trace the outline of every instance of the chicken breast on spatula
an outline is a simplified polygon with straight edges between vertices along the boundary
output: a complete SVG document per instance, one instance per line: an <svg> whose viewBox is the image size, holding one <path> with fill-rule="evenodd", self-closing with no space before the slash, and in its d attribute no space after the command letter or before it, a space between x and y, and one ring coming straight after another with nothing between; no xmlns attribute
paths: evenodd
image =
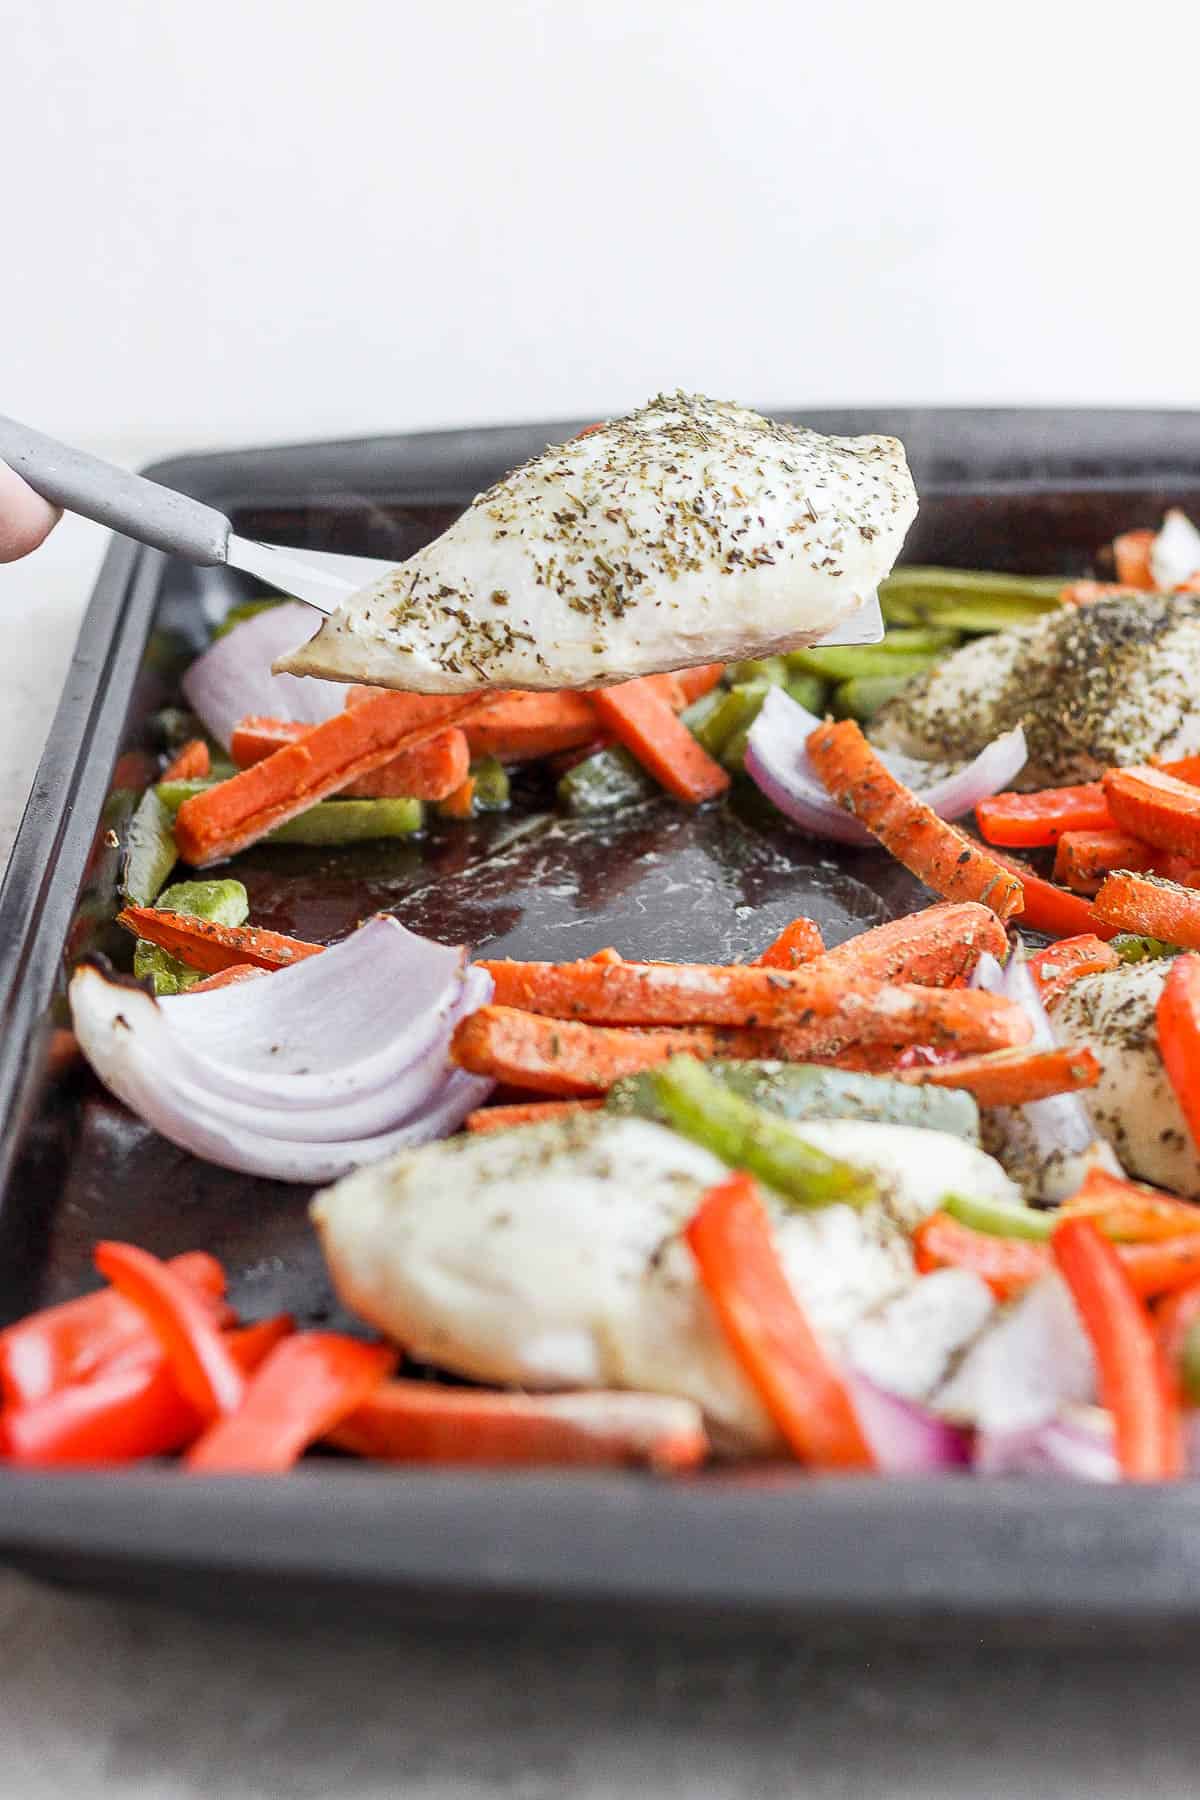
<svg viewBox="0 0 1200 1800"><path fill-rule="evenodd" d="M744 407L676 393L541 454L480 495L442 536L338 609L310 642L277 663L276 670L431 693L459 693L486 685L534 689L599 686L654 672L762 655L815 642L852 616L891 568L918 507L902 444L890 437L835 438L770 420Z"/></svg>

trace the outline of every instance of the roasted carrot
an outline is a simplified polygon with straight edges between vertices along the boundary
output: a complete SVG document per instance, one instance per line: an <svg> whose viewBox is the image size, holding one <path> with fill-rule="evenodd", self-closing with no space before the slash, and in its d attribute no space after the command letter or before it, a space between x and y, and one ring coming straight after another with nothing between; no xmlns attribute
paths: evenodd
<svg viewBox="0 0 1200 1800"><path fill-rule="evenodd" d="M344 798L381 798L405 796L426 801L440 801L460 785L469 772L470 754L466 735L458 727L450 727L339 790ZM240 769L254 765L284 746L302 740L313 728L312 724L250 716L235 728L231 742L231 758Z"/></svg>
<svg viewBox="0 0 1200 1800"><path fill-rule="evenodd" d="M260 977L269 972L265 968L246 962L237 962L209 976L190 987L182 989L182 993L194 995L237 984L246 980Z"/></svg>
<svg viewBox="0 0 1200 1800"><path fill-rule="evenodd" d="M1159 850L1156 854L1156 859L1152 872L1164 879L1186 888L1200 887L1200 866L1188 857L1177 853Z"/></svg>
<svg viewBox="0 0 1200 1800"><path fill-rule="evenodd" d="M1089 1220L1075 1217L1057 1226L1050 1245L1058 1270L1069 1288L1095 1354L1101 1400L1113 1417L1116 1456L1124 1476L1138 1481L1178 1478L1184 1467L1182 1426L1173 1384L1150 1321L1116 1251Z"/></svg>
<svg viewBox="0 0 1200 1800"><path fill-rule="evenodd" d="M187 798L178 812L175 829L180 855L197 868L210 865L255 842L277 826L451 725L463 721L490 703L491 696L440 697L385 691L320 723L299 742L287 745L226 781Z"/></svg>
<svg viewBox="0 0 1200 1800"><path fill-rule="evenodd" d="M705 1461L708 1445L698 1410L688 1401L663 1395L598 1390L558 1394L501 1393L441 1386L427 1381L397 1380L382 1383L361 1406L330 1433L328 1441L341 1450L378 1460L460 1465L537 1467L646 1465L666 1471L682 1471Z"/></svg>
<svg viewBox="0 0 1200 1800"><path fill-rule="evenodd" d="M603 964L621 963L624 959L621 954L612 946L602 948L592 954L591 960Z"/></svg>
<svg viewBox="0 0 1200 1800"><path fill-rule="evenodd" d="M644 678L597 691L591 696L600 724L625 746L665 789L680 800L693 805L715 798L730 786L730 776L700 745L668 705Z"/></svg>
<svg viewBox="0 0 1200 1800"><path fill-rule="evenodd" d="M792 971L741 965L576 962L559 964L483 960L480 965L493 977L495 1003L555 1017L618 1025L726 1025L742 1027L804 1027L820 1021L834 1021L849 1034L870 1042L956 1044L961 1050L1002 1048L1029 1041L1030 1027L1021 1009L1010 1001L972 990L952 990L855 980L841 967L825 968L824 959Z"/></svg>
<svg viewBox="0 0 1200 1800"><path fill-rule="evenodd" d="M210 753L207 744L201 738L193 738L184 743L173 759L168 764L160 778L163 782L206 778L209 774L211 767Z"/></svg>
<svg viewBox="0 0 1200 1800"><path fill-rule="evenodd" d="M970 1090L981 1107L1018 1106L1047 1097L1094 1086L1101 1072L1097 1059L1089 1048L1060 1047L1045 1049L1018 1049L897 1070L898 1078L911 1084Z"/></svg>
<svg viewBox="0 0 1200 1800"><path fill-rule="evenodd" d="M1200 1234L1190 1231L1170 1238L1118 1245L1120 1255L1136 1291L1145 1299L1173 1291L1200 1278Z"/></svg>
<svg viewBox="0 0 1200 1800"><path fill-rule="evenodd" d="M881 981L903 981L923 986L952 986L968 979L981 955L986 952L1003 961L1009 951L1005 930L993 910L973 902L944 902L866 931L825 952L818 965L823 969L841 969L851 976Z"/></svg>
<svg viewBox="0 0 1200 1800"><path fill-rule="evenodd" d="M1107 877L1091 905L1098 929L1108 928L1110 935L1118 931L1127 931L1153 937L1183 949L1200 949L1200 893L1154 876L1118 871Z"/></svg>
<svg viewBox="0 0 1200 1800"><path fill-rule="evenodd" d="M1087 933L1063 940L1036 953L1029 958L1028 967L1037 983L1043 1004L1050 1006L1060 999L1074 981L1086 975L1109 972L1120 965L1120 959L1111 946L1094 933Z"/></svg>
<svg viewBox="0 0 1200 1800"><path fill-rule="evenodd" d="M459 1066L516 1087L550 1095L569 1097L601 1094L619 1078L657 1066L681 1051L707 1058L724 1052L729 1035L700 1028L640 1032L550 1019L503 1005L486 1005L462 1020L453 1032L450 1055Z"/></svg>
<svg viewBox="0 0 1200 1800"><path fill-rule="evenodd" d="M732 1351L793 1453L813 1467L865 1471L875 1466L849 1394L804 1315L775 1247L770 1220L752 1177L739 1171L708 1191L685 1232L704 1287Z"/></svg>
<svg viewBox="0 0 1200 1800"><path fill-rule="evenodd" d="M1140 589L1118 581L1113 582L1083 579L1065 585L1061 591L1060 600L1062 604L1076 606L1090 604L1097 600L1107 598L1137 598Z"/></svg>
<svg viewBox="0 0 1200 1800"><path fill-rule="evenodd" d="M1154 757L1149 758L1150 765L1179 780L1196 785L1200 785L1200 755L1192 755L1176 759L1164 760Z"/></svg>
<svg viewBox="0 0 1200 1800"><path fill-rule="evenodd" d="M1194 862L1200 862L1200 789L1150 765L1109 770L1104 777L1104 787L1110 810L1119 827L1126 832L1162 849L1187 856Z"/></svg>
<svg viewBox="0 0 1200 1800"><path fill-rule="evenodd" d="M1104 878L1115 869L1138 871L1155 870L1158 853L1154 847L1137 837L1118 829L1092 830L1084 831L1071 829L1060 835L1054 862L1054 879L1073 891L1090 895L1096 893Z"/></svg>
<svg viewBox="0 0 1200 1800"><path fill-rule="evenodd" d="M1178 957L1173 962L1158 1000L1156 1014L1159 1050L1172 1088L1183 1112L1194 1144L1200 1146L1200 957L1193 954Z"/></svg>
<svg viewBox="0 0 1200 1800"><path fill-rule="evenodd" d="M1009 871L985 850L968 841L953 825L946 823L891 773L853 720L819 726L807 740L808 755L831 796L875 835L894 857L934 891L948 899L978 902L987 906L1002 920L1021 910L1021 887Z"/></svg>
<svg viewBox="0 0 1200 1800"><path fill-rule="evenodd" d="M529 761L587 745L598 735L598 725L594 708L588 695L569 691L541 693L514 691L502 695L494 705L466 728L472 756L494 755L502 761Z"/></svg>
<svg viewBox="0 0 1200 1800"><path fill-rule="evenodd" d="M678 671L676 676L685 704L689 705L711 691L720 682L726 665L718 663L704 665L700 665Z"/></svg>
<svg viewBox="0 0 1200 1800"><path fill-rule="evenodd" d="M1056 788L1027 794L1003 793L978 801L975 812L980 834L991 845L1015 848L1047 847L1056 844L1064 831L1099 831L1115 827L1100 781L1076 786Z"/></svg>
<svg viewBox="0 0 1200 1800"><path fill-rule="evenodd" d="M474 814L475 779L469 775L439 806L442 817L461 820L470 820Z"/></svg>
<svg viewBox="0 0 1200 1800"><path fill-rule="evenodd" d="M601 1098L584 1098L560 1100L527 1102L484 1107L469 1114L464 1122L468 1132L478 1133L523 1126L567 1117L604 1106Z"/></svg>
<svg viewBox="0 0 1200 1800"><path fill-rule="evenodd" d="M1113 539L1112 546L1117 582L1128 588L1141 591L1152 591L1155 587L1151 564L1151 551L1156 533L1152 530L1143 528L1121 534Z"/></svg>
<svg viewBox="0 0 1200 1800"><path fill-rule="evenodd" d="M118 916L118 922L140 939L156 944L192 967L216 974L236 964L250 964L258 968L271 969L287 966L319 953L324 947L251 926L232 927L196 917L148 907L127 907Z"/></svg>
<svg viewBox="0 0 1200 1800"><path fill-rule="evenodd" d="M991 855L1017 876L1022 886L1023 898L1020 921L1023 926L1060 938L1092 933L1104 939L1114 937L1122 927L1110 924L1098 918L1091 903L1085 898L1040 877L1024 863L1000 850L993 850Z"/></svg>
<svg viewBox="0 0 1200 1800"><path fill-rule="evenodd" d="M824 943L818 926L809 918L799 917L791 922L755 960L757 966L792 969L810 961L824 951Z"/></svg>
<svg viewBox="0 0 1200 1800"><path fill-rule="evenodd" d="M1061 1205L1060 1214L1064 1217L1087 1216L1109 1237L1115 1240L1140 1243L1183 1237L1200 1232L1200 1205L1125 1180L1099 1168L1091 1168L1079 1190Z"/></svg>

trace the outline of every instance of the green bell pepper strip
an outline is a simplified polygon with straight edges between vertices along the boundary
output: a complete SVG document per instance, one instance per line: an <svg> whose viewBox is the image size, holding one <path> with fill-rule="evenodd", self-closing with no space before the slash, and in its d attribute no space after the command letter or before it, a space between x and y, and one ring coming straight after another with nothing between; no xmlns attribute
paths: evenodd
<svg viewBox="0 0 1200 1800"><path fill-rule="evenodd" d="M475 784L474 791L474 803L476 810L483 813L500 812L507 810L511 803L511 785L508 772L502 763L494 756L488 755L473 763L470 772Z"/></svg>
<svg viewBox="0 0 1200 1800"><path fill-rule="evenodd" d="M947 1194L941 1201L941 1210L971 1229L991 1236L1012 1237L1048 1242L1057 1223L1054 1212L1040 1212L1028 1207L994 1200Z"/></svg>
<svg viewBox="0 0 1200 1800"><path fill-rule="evenodd" d="M655 1097L670 1127L706 1147L732 1167L746 1169L772 1187L784 1199L805 1207L836 1203L863 1206L878 1197L878 1184L872 1175L809 1144L793 1125L767 1113L711 1077L697 1060L678 1056L651 1074Z"/></svg>
<svg viewBox="0 0 1200 1800"><path fill-rule="evenodd" d="M830 707L837 719L851 718L865 724L889 702L899 696L908 686L913 677L909 675L891 676L880 675L853 679L842 683L834 689Z"/></svg>
<svg viewBox="0 0 1200 1800"><path fill-rule="evenodd" d="M1160 939L1132 933L1118 933L1111 941L1111 946L1123 963L1136 963L1170 957L1177 954L1177 948Z"/></svg>
<svg viewBox="0 0 1200 1800"><path fill-rule="evenodd" d="M241 882L230 878L187 881L174 884L159 895L156 903L159 909L177 912L231 926L243 925L250 915L247 890ZM160 947L139 939L134 948L133 967L136 978L152 980L156 996L163 997L185 992L205 977L202 971L194 969Z"/></svg>
<svg viewBox="0 0 1200 1800"><path fill-rule="evenodd" d="M354 800L330 799L318 802L306 811L272 830L264 841L269 843L329 847L409 836L421 829L424 821L424 808L420 801L404 797Z"/></svg>
<svg viewBox="0 0 1200 1800"><path fill-rule="evenodd" d="M152 905L175 865L177 854L173 829L173 815L152 787L143 794L131 818L127 829L120 884L121 896L134 905Z"/></svg>

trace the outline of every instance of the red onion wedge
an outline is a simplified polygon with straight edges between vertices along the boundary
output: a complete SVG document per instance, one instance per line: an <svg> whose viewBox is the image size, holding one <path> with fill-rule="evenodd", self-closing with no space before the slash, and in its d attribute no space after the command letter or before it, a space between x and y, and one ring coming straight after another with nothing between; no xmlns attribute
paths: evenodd
<svg viewBox="0 0 1200 1800"><path fill-rule="evenodd" d="M1060 1475L1091 1482L1113 1483L1121 1479L1113 1446L1112 1416L1097 1406L1071 1406L1039 1426L1024 1429L979 1432L974 1443L973 1470L978 1475Z"/></svg>
<svg viewBox="0 0 1200 1800"><path fill-rule="evenodd" d="M1030 1287L979 1335L950 1377L931 1399L932 1408L955 1423L974 1425L980 1432L1003 1433L1035 1430L1057 1416L1064 1406L1093 1401L1096 1393L1096 1374L1092 1347L1067 1288L1056 1274L1049 1274Z"/></svg>
<svg viewBox="0 0 1200 1800"><path fill-rule="evenodd" d="M967 1435L938 1417L921 1404L890 1393L860 1372L851 1370L846 1378L861 1427L881 1473L897 1475L935 1474L966 1466L970 1460Z"/></svg>
<svg viewBox="0 0 1200 1800"><path fill-rule="evenodd" d="M877 842L864 826L831 799L807 757L807 738L822 722L778 687L771 687L749 734L744 767L759 788L790 820L813 835L849 845L867 847ZM923 786L927 766L892 752L878 752L883 762L923 800L944 819L957 819L971 812L979 800L1008 788L1028 756L1023 730L1019 727L992 741L970 764Z"/></svg>
<svg viewBox="0 0 1200 1800"><path fill-rule="evenodd" d="M1151 543L1150 566L1156 589L1162 592L1169 592L1183 585L1200 572L1200 533L1187 515L1176 507L1166 513L1162 526Z"/></svg>
<svg viewBox="0 0 1200 1800"><path fill-rule="evenodd" d="M311 609L296 602L286 602L259 613L232 628L191 664L180 685L187 702L215 739L228 751L234 729L245 716L260 715L316 724L344 710L348 688L343 684L316 678L272 674L272 663L312 637L314 618Z"/></svg>
<svg viewBox="0 0 1200 1800"><path fill-rule="evenodd" d="M447 1046L456 1020L490 998L491 979L479 968L464 969L461 953L415 937L393 920L380 916L322 955L264 980L188 996L184 1008L157 1001L141 987L89 963L76 970L69 987L74 1029L85 1055L106 1087L170 1141L222 1166L286 1181L322 1183L397 1150L447 1135L488 1096L492 1083L450 1067ZM324 980L279 983L308 967Z"/></svg>

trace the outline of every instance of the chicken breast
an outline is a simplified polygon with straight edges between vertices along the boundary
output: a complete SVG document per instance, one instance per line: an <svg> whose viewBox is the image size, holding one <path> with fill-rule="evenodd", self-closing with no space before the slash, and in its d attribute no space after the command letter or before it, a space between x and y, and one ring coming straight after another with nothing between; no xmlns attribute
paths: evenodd
<svg viewBox="0 0 1200 1800"><path fill-rule="evenodd" d="M1089 1111L1099 1130L1110 1140L1125 1170L1131 1175L1200 1199L1200 1159L1159 1054L1155 1008L1171 965L1169 958L1127 965L1111 972L1082 978L1071 984L1053 1011L1053 1024L1060 1043L1091 1046L1102 1065L1101 1081L1086 1095Z"/></svg>
<svg viewBox="0 0 1200 1800"><path fill-rule="evenodd" d="M708 1151L649 1121L603 1114L454 1140L359 1171L316 1197L313 1214L336 1287L348 1305L422 1359L477 1380L541 1388L623 1386L695 1399L722 1445L745 1452L777 1447L774 1428L727 1346L681 1233L704 1191L727 1171ZM991 1159L961 1139L920 1129L844 1120L805 1122L805 1136L818 1147L878 1172L882 1198L859 1213L841 1205L798 1213L770 1199L784 1268L814 1327L840 1352L854 1325L877 1313L862 1354L876 1377L911 1344L912 1320L902 1308L889 1325L888 1304L916 1282L907 1232L951 1190L1013 1200L1017 1191ZM939 1298L936 1354L924 1345L920 1372L905 1387L932 1387L957 1347L980 1328L980 1295L959 1283Z"/></svg>
<svg viewBox="0 0 1200 1800"><path fill-rule="evenodd" d="M878 745L916 756L955 761L971 759L994 737L1023 724L1030 756L1015 786L1025 789L1097 779L1106 767L1143 761L1154 753L1170 758L1200 751L1200 602L1195 596L1108 598L1050 613L1032 625L978 639L950 655L877 713L869 734Z"/></svg>
<svg viewBox="0 0 1200 1800"><path fill-rule="evenodd" d="M918 505L901 443L888 437L833 438L773 421L740 406L677 393L541 454L480 495L445 533L379 582L351 597L306 645L277 664L276 670L441 694L471 691L485 683L514 688L594 687L661 670L759 655L815 641L852 615L892 566Z"/></svg>

